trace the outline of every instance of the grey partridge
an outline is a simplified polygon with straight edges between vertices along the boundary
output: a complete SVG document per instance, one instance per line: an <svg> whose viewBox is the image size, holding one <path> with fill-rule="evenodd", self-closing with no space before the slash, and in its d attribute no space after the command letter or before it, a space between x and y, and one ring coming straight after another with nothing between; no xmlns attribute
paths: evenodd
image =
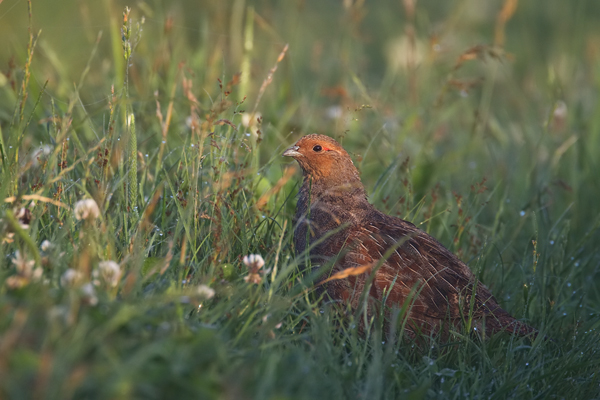
<svg viewBox="0 0 600 400"><path fill-rule="evenodd" d="M295 217L294 244L298 255L307 254L313 268L331 267L321 279L320 284L331 300L349 304L354 311L362 304L367 304L366 311L369 318L382 310L388 325L393 311L404 308L405 330L411 338L419 334L448 337L449 331L464 328L468 320L470 328L486 336L502 331L524 336L537 336L537 330L517 320L502 308L486 286L477 280L467 265L434 238L409 222L380 212L370 204L357 170L348 154L337 141L327 136L312 134L303 137L282 154L298 161L303 173L303 182L299 192Z"/></svg>

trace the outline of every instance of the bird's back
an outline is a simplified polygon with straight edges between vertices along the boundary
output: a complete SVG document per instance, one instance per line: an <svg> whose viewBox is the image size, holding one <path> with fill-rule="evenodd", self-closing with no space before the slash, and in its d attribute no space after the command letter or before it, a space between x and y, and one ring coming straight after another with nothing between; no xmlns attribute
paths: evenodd
<svg viewBox="0 0 600 400"><path fill-rule="evenodd" d="M370 299L368 313L373 315L382 305L389 319L394 309L400 310L408 301L407 330L413 334L420 332L427 335L442 333L447 336L448 329L459 329L471 320L471 327L488 335L503 330L524 335L536 330L517 321L498 305L496 300L485 285L478 281L468 267L434 238L407 221L383 214L367 203L334 203L319 199L310 210L308 219L305 214L297 215L299 223L296 238L297 248L304 249L307 243L314 244L309 254L317 268L335 257L340 257L323 279L347 275L342 279L333 279L324 284L330 299L348 302L357 309L361 298L366 289ZM355 275L351 271L363 272Z"/></svg>

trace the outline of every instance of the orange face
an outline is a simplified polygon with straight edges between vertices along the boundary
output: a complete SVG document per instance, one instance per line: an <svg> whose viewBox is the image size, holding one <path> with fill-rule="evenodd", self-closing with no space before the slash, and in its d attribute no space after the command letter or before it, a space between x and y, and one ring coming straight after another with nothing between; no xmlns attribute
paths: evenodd
<svg viewBox="0 0 600 400"><path fill-rule="evenodd" d="M299 163L303 170L304 174L316 178L322 178L334 175L343 175L354 170L354 166L347 152L333 139L327 136L315 134L311 134L300 139L297 143L286 150L282 155L292 157Z"/></svg>

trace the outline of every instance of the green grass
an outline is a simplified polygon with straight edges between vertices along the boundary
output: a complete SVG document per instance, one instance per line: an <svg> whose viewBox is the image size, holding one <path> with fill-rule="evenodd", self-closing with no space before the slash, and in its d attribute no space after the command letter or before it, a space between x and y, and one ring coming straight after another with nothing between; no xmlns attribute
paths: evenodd
<svg viewBox="0 0 600 400"><path fill-rule="evenodd" d="M0 3L0 200L0 398L257 398L262 399L365 398L595 398L600 392L600 252L600 101L600 6L593 1L523 0L501 25L502 4L465 0L418 2L413 14L400 1L368 2L289 2L237 0L230 2L157 1L132 3L127 35L122 34L124 2L34 2L29 21L26 1L6 0ZM375 321L363 336L357 332L358 319L320 302L292 249L292 218L300 175L294 164L279 155L301 136L316 131L339 139L354 159L375 206L418 224L463 258L507 310L557 341L531 340L502 335L483 340L458 332L449 344L423 339L414 344L398 335L385 336ZM93 285L101 261L117 261L123 273L115 287L103 281ZM265 261L261 283L246 282L250 269L241 260L248 254L261 254ZM99 204L99 218L75 219L76 202L92 198ZM21 207L31 211L29 226L20 225ZM198 291L200 284L215 290L212 298ZM65 280L67 269L78 271L80 279Z"/></svg>

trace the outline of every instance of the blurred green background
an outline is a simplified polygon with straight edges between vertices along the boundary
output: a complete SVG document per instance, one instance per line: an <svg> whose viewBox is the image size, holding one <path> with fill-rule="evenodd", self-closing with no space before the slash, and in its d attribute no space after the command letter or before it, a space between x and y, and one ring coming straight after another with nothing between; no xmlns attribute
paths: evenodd
<svg viewBox="0 0 600 400"><path fill-rule="evenodd" d="M0 397L14 398L460 398L594 398L599 389L600 231L600 3L594 0L416 1L137 1L33 1L30 25L27 0L0 0L0 134L3 153L0 198L15 198L2 203L0 259ZM293 254L291 221L300 174L280 153L303 135L316 132L339 139L354 159L373 203L382 210L414 222L459 255L511 313L558 341L554 343L501 336L484 341L457 332L455 343L421 347L384 336L375 324L365 337L356 332L353 318L319 302ZM124 274L116 289L96 287L97 304L91 305L88 293L60 282L67 268L80 271L88 282L102 260L116 260ZM260 252L271 271L258 286L245 281L249 271L241 257ZM82 198L95 198L102 216L95 222L76 221L71 211ZM17 252L44 269L39 282L17 270ZM11 220L21 206L32 214L28 228L17 230ZM122 37L124 6L130 6L131 37ZM203 302L194 287L210 285L216 296ZM33 194L65 203L58 208L43 200L33 205L25 196ZM123 43L133 46L131 59L123 59ZM8 283L13 276L25 279L18 289ZM53 251L38 249L44 239L53 243ZM34 45L30 66L27 62L30 34Z"/></svg>

